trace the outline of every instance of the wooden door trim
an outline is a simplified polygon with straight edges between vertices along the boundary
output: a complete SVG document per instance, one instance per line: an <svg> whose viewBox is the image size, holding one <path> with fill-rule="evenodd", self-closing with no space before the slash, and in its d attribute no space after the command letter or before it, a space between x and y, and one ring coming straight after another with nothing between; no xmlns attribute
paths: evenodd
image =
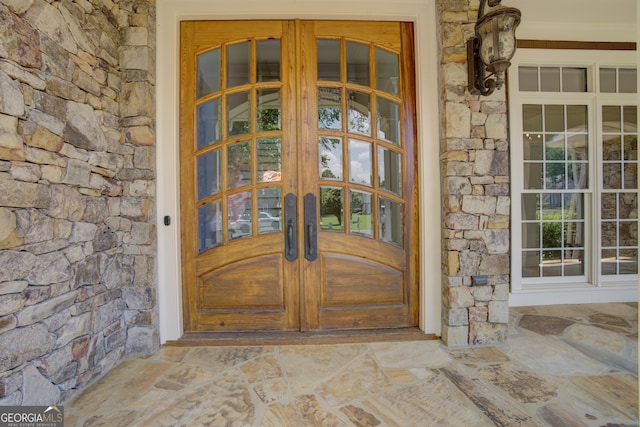
<svg viewBox="0 0 640 427"><path fill-rule="evenodd" d="M407 293L411 299L409 307L413 321L418 324L419 320L420 298L419 290L420 262L419 192L418 171L419 160L417 147L416 98L415 61L414 28L413 23L404 23L400 25L402 50L401 72L404 88L403 101L405 105L404 112L412 112L404 117L403 126L403 133L405 137L406 162L405 169L410 175L406 181L411 184L411 191L406 191L405 202L406 206L405 217L407 222L411 222L411 231L408 235L407 250L407 261L408 269L407 286L411 286Z"/></svg>

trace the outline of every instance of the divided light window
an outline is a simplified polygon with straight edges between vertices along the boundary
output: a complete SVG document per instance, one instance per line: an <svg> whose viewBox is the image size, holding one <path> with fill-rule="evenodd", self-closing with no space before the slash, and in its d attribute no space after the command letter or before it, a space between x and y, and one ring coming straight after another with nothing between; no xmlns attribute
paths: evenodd
<svg viewBox="0 0 640 427"><path fill-rule="evenodd" d="M513 128L514 194L514 246L513 275L516 289L539 285L558 287L579 284L601 286L609 284L638 284L638 122L637 71L635 67L593 63L579 65L547 64L518 64L517 83L511 98L517 100L512 111Z"/></svg>

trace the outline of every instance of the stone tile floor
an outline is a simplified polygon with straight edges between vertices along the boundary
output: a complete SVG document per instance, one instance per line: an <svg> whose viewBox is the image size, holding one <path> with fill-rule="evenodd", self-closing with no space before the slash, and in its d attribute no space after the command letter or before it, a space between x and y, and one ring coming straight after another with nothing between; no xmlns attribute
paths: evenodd
<svg viewBox="0 0 640 427"><path fill-rule="evenodd" d="M67 426L405 426L638 426L638 320L637 304L616 303L512 308L508 344L487 347L447 348L438 341L416 341L348 344L211 347L164 347L154 356L129 358L64 405Z"/></svg>

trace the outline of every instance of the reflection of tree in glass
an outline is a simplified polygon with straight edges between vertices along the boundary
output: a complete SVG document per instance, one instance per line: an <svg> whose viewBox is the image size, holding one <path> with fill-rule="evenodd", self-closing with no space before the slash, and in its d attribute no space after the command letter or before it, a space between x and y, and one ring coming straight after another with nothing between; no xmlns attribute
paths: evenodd
<svg viewBox="0 0 640 427"><path fill-rule="evenodd" d="M321 191L320 214L322 216L334 215L337 219L339 225L343 224L342 223L342 192L340 189L330 188L323 188Z"/></svg>
<svg viewBox="0 0 640 427"><path fill-rule="evenodd" d="M334 129L336 124L340 123L341 119L340 108L322 108L322 107L318 109L318 121L320 129ZM338 130L340 127L338 125Z"/></svg>
<svg viewBox="0 0 640 427"><path fill-rule="evenodd" d="M248 121L233 121L231 127L229 131L229 135L239 135L246 134L250 132L250 122Z"/></svg>
<svg viewBox="0 0 640 427"><path fill-rule="evenodd" d="M320 159L321 169L321 178L328 179L334 179L338 178L331 169L330 164L331 159L328 154L333 152L338 149L341 142L339 139L327 138L320 138L320 143L322 148L321 153Z"/></svg>
<svg viewBox="0 0 640 427"><path fill-rule="evenodd" d="M258 120L260 131L265 131L280 130L280 111L277 109L260 109L258 112Z"/></svg>

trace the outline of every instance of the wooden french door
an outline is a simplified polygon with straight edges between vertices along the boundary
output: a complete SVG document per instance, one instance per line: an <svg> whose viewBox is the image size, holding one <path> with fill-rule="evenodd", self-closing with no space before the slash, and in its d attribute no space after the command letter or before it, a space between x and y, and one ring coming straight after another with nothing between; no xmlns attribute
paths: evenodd
<svg viewBox="0 0 640 427"><path fill-rule="evenodd" d="M416 327L418 320L418 249L413 34L410 23L322 21L244 21L216 22L193 21L181 23L180 141L181 237L184 324L186 332L209 331L307 330Z"/></svg>

